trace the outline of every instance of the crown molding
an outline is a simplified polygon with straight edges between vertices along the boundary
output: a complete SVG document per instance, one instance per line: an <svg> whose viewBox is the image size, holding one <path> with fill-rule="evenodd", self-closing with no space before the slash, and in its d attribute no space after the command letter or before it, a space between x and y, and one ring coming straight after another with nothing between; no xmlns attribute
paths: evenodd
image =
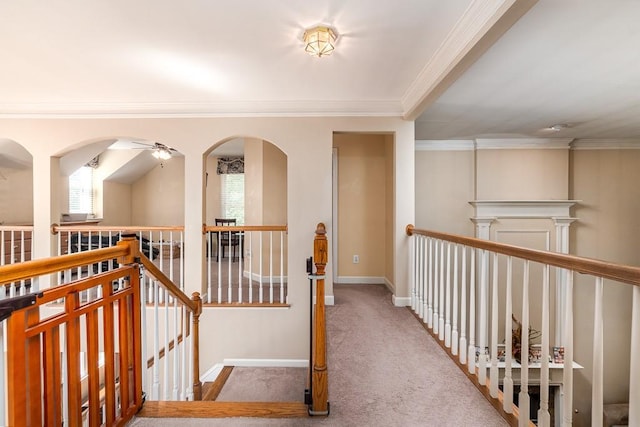
<svg viewBox="0 0 640 427"><path fill-rule="evenodd" d="M325 101L303 100L301 101L251 101L204 103L83 103L49 104L45 103L31 104L0 104L0 118L131 118L240 117L346 117L351 116L402 117L402 108L399 101L376 100L366 101Z"/></svg>
<svg viewBox="0 0 640 427"><path fill-rule="evenodd" d="M636 149L640 149L640 139L576 139L571 144L572 150L607 150Z"/></svg>
<svg viewBox="0 0 640 427"><path fill-rule="evenodd" d="M415 150L418 151L473 151L475 148L475 144L474 140L416 140L415 145Z"/></svg>
<svg viewBox="0 0 640 427"><path fill-rule="evenodd" d="M569 138L505 138L503 139L476 139L476 147L478 150L489 149L570 149L570 144L573 139Z"/></svg>
<svg viewBox="0 0 640 427"><path fill-rule="evenodd" d="M473 0L463 14L454 27L409 87L402 98L402 105L405 112L404 118L408 120L414 120L432 103L471 65L539 0Z"/></svg>

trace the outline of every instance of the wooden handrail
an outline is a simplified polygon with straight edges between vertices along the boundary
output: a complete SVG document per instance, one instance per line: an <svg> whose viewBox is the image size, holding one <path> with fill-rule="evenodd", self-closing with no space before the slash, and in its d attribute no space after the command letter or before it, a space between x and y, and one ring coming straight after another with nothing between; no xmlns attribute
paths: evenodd
<svg viewBox="0 0 640 427"><path fill-rule="evenodd" d="M328 246L326 234L326 229L324 223L319 223L317 227L314 242L314 258L316 269L316 298L314 322L314 336L312 384L312 407L309 413L312 415L328 415L328 375L326 361L326 332L324 275L328 257Z"/></svg>
<svg viewBox="0 0 640 427"><path fill-rule="evenodd" d="M24 231L32 231L34 226L30 225L0 225L0 231L15 231L19 232Z"/></svg>
<svg viewBox="0 0 640 427"><path fill-rule="evenodd" d="M49 258L32 260L19 263L0 266L0 284L5 284L40 276L72 268L84 266L110 259L130 255L130 250L128 246L119 244L115 246Z"/></svg>
<svg viewBox="0 0 640 427"><path fill-rule="evenodd" d="M215 232L254 231L288 231L288 225L253 225L231 226L213 226L203 225L203 233L210 232Z"/></svg>
<svg viewBox="0 0 640 427"><path fill-rule="evenodd" d="M175 297L192 312L195 313L198 309L197 305L162 272L152 261L143 254L139 253L140 262L148 273L154 278L171 294Z"/></svg>
<svg viewBox="0 0 640 427"><path fill-rule="evenodd" d="M73 225L55 224L55 223L51 225L51 230L52 234L57 234L61 231L70 232L127 232L150 231L184 231L184 226L110 226L88 225Z"/></svg>
<svg viewBox="0 0 640 427"><path fill-rule="evenodd" d="M640 286L640 267L624 265L594 259L559 253L525 248L492 241L421 229L417 229L412 225L408 225L405 232L410 236L415 234L447 241L514 257L528 260L561 268L637 286Z"/></svg>

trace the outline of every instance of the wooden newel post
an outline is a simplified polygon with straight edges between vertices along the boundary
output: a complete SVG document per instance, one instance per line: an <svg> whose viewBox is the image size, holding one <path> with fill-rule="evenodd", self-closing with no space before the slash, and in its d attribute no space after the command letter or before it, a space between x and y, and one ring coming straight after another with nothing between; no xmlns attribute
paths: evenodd
<svg viewBox="0 0 640 427"><path fill-rule="evenodd" d="M326 361L326 333L324 276L328 257L328 246L326 234L326 229L324 223L319 223L317 227L314 242L314 258L315 262L317 279L316 284L316 300L314 322L314 348L313 357L312 386L312 407L310 411L310 415L328 415L328 375Z"/></svg>
<svg viewBox="0 0 640 427"><path fill-rule="evenodd" d="M199 369L199 317L202 311L202 300L198 292L194 292L191 298L195 305L196 309L193 314L193 320L192 318L193 327L191 333L192 339L193 369L193 389L194 401L200 401L202 398L202 384L200 380Z"/></svg>
<svg viewBox="0 0 640 427"><path fill-rule="evenodd" d="M138 242L135 234L123 234L120 241L116 242L118 246L127 246L129 249L129 253L118 260L119 264L128 265L138 262L135 259L140 257Z"/></svg>

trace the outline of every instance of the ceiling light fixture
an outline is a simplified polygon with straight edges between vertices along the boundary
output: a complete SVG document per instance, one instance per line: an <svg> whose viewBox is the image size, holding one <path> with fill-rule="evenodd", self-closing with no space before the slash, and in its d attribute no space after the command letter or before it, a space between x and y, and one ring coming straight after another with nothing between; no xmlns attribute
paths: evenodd
<svg viewBox="0 0 640 427"><path fill-rule="evenodd" d="M337 38L335 30L327 26L320 25L310 29L306 30L303 36L303 40L305 44L305 50L309 55L320 57L329 55L334 51Z"/></svg>
<svg viewBox="0 0 640 427"><path fill-rule="evenodd" d="M559 124L555 124L550 126L549 129L554 131L558 132L569 127L569 125L565 123L561 123Z"/></svg>
<svg viewBox="0 0 640 427"><path fill-rule="evenodd" d="M152 154L156 159L163 160L167 160L171 158L172 154L170 150L164 146L159 146L160 144L157 145Z"/></svg>

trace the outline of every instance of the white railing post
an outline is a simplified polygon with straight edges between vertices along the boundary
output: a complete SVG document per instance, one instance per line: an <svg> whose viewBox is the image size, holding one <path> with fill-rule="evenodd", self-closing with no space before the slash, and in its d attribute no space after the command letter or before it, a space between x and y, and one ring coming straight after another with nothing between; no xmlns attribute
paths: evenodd
<svg viewBox="0 0 640 427"><path fill-rule="evenodd" d="M416 263L415 267L417 293L416 310L420 318L424 320L424 305L425 301L424 294L424 277L423 273L424 269L424 257L423 244L424 238L420 236L414 236L417 246L413 249L415 250L414 255Z"/></svg>
<svg viewBox="0 0 640 427"><path fill-rule="evenodd" d="M597 277L595 282L594 303L594 324L593 347L592 391L591 413L592 425L599 426L603 424L603 379L604 373L603 346L604 342L603 329L603 277Z"/></svg>
<svg viewBox="0 0 640 427"><path fill-rule="evenodd" d="M513 327L512 289L513 279L512 266L513 260L510 255L507 259L506 282L505 309L505 322L504 326L505 342L505 373L503 381L503 410L510 415L513 411L513 389L512 366L512 349Z"/></svg>
<svg viewBox="0 0 640 427"><path fill-rule="evenodd" d="M487 337L487 320L488 304L487 300L488 296L488 273L487 269L488 265L487 260L487 250L481 250L480 269L480 300L479 323L479 354L478 356L479 374L478 378L480 385L486 385L487 374L486 370L487 364L486 357Z"/></svg>
<svg viewBox="0 0 640 427"><path fill-rule="evenodd" d="M549 408L549 327L549 319L550 315L549 304L549 279L550 270L549 265L545 264L543 268L542 312L541 349L540 394L540 407L538 411L538 425L542 427L550 427L551 423Z"/></svg>
<svg viewBox="0 0 640 427"><path fill-rule="evenodd" d="M529 273L530 261L525 259L524 264L522 295L522 311L521 334L520 345L521 343L521 371L521 386L519 396L519 427L528 427L530 418L530 399L528 391L529 340Z"/></svg>
<svg viewBox="0 0 640 427"><path fill-rule="evenodd" d="M445 256L444 248L445 246L445 242L443 239L440 243L440 255L439 278L439 307L438 334L438 338L442 341L445 337L445 270L445 262L444 264Z"/></svg>
<svg viewBox="0 0 640 427"><path fill-rule="evenodd" d="M434 242L434 250L433 273L433 317L432 321L433 327L432 326L433 332L436 336L439 332L439 292L440 284L439 275L438 271L440 254L439 247L440 247L439 243L436 239Z"/></svg>
<svg viewBox="0 0 640 427"><path fill-rule="evenodd" d="M573 409L573 316L573 272L569 270L564 270L566 275L565 304L564 342L564 355L563 382L562 425L567 427L572 425Z"/></svg>
<svg viewBox="0 0 640 427"><path fill-rule="evenodd" d="M493 256L492 281L492 289L491 293L492 297L491 308L491 327L490 325L491 335L490 344L491 348L490 355L491 355L490 378L490 395L496 399L498 396L498 356L497 352L498 332L498 254L494 253Z"/></svg>
<svg viewBox="0 0 640 427"><path fill-rule="evenodd" d="M475 317L476 291L476 276L475 272L476 268L475 262L477 249L472 248L470 253L471 257L470 264L470 278L469 301L469 333L468 360L467 366L469 374L475 374L475 351L476 321Z"/></svg>
<svg viewBox="0 0 640 427"><path fill-rule="evenodd" d="M454 243L454 264L453 291L453 299L452 322L452 326L451 339L452 345L451 350L453 356L458 355L459 336L458 331L458 270L459 266L458 261L458 245Z"/></svg>
<svg viewBox="0 0 640 427"><path fill-rule="evenodd" d="M433 248L433 238L428 238L427 257L427 284L428 288L427 301L427 324L429 328L433 328L433 288L434 283L432 275L433 275L433 261L434 257Z"/></svg>
<svg viewBox="0 0 640 427"><path fill-rule="evenodd" d="M451 319L451 286L452 288L451 279L451 243L447 242L446 245L447 249L446 270L446 280L445 284L446 288L445 316L445 347L450 348L451 346L451 334L452 330Z"/></svg>
<svg viewBox="0 0 640 427"><path fill-rule="evenodd" d="M427 324L428 318L428 294L429 290L428 285L427 266L429 261L427 257L428 255L427 250L428 250L427 246L428 238L422 238L421 241L421 270L420 270L423 292L423 301L421 310L423 322Z"/></svg>
<svg viewBox="0 0 640 427"><path fill-rule="evenodd" d="M640 357L637 356L640 354L640 286L634 286L633 291L632 314L631 334L630 361L629 410L629 425L640 425L640 383L637 378L640 378Z"/></svg>
<svg viewBox="0 0 640 427"><path fill-rule="evenodd" d="M410 266L411 273L410 277L411 283L410 282L411 290L411 307L412 311L416 312L417 298L417 289L418 283L417 276L417 272L419 264L418 257L419 256L417 248L418 240L418 236L414 235L411 238L411 243L409 248Z"/></svg>
<svg viewBox="0 0 640 427"><path fill-rule="evenodd" d="M467 284L466 276L467 272L466 265L466 256L467 250L466 246L462 246L461 287L460 319L460 329L459 360L461 364L468 363L467 354L467 340L466 336L467 308L466 298L467 292L466 288Z"/></svg>

